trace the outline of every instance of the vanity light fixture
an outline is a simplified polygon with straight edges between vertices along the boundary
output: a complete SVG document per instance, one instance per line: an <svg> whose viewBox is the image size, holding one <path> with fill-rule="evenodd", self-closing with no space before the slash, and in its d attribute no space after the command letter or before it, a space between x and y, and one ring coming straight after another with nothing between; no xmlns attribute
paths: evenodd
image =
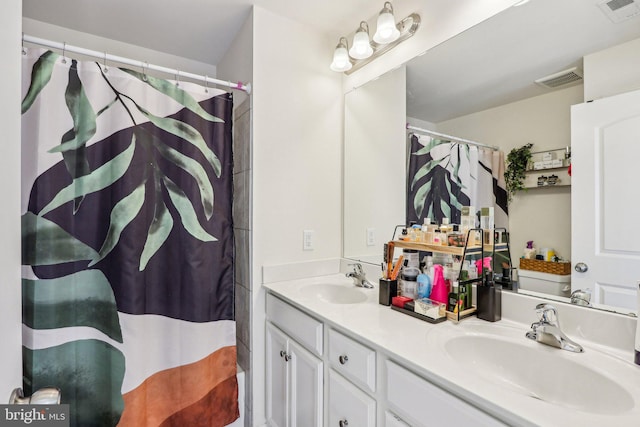
<svg viewBox="0 0 640 427"><path fill-rule="evenodd" d="M333 58L330 69L334 71L350 74L404 41L413 36L420 26L420 16L414 12L396 24L391 3L386 1L377 19L377 28L373 40L369 40L369 28L366 21L362 21L355 33L351 49L348 49L348 40L344 37L340 37L339 42L334 51Z"/></svg>
<svg viewBox="0 0 640 427"><path fill-rule="evenodd" d="M347 50L348 43L346 37L341 37L338 44L335 49L332 62L330 66L331 70L338 72L342 72L350 70L352 68L352 64L349 58L349 54Z"/></svg>
<svg viewBox="0 0 640 427"><path fill-rule="evenodd" d="M385 2L383 7L377 19L377 28L373 38L376 43L381 44L388 44L398 39L400 35L400 32L396 26L393 11L393 5L389 2Z"/></svg>
<svg viewBox="0 0 640 427"><path fill-rule="evenodd" d="M350 56L355 59L365 59L369 57L373 54L373 49L370 42L369 37L369 31L368 24L364 21L360 22L360 26L356 32L353 39L353 44L349 52Z"/></svg>

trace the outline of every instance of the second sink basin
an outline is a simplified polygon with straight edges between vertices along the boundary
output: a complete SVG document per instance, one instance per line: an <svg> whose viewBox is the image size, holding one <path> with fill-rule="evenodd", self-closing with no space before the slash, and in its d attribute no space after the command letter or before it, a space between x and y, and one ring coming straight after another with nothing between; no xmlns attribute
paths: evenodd
<svg viewBox="0 0 640 427"><path fill-rule="evenodd" d="M299 291L304 294L315 297L324 302L335 304L353 304L365 302L367 299L367 294L361 290L354 287L349 287L344 285L330 284L312 284L302 287Z"/></svg>
<svg viewBox="0 0 640 427"><path fill-rule="evenodd" d="M536 343L520 342L486 334L471 333L452 337L444 342L444 349L448 355L462 366L472 370L472 374L480 375L487 380L517 392L545 402L595 414L617 414L634 409L634 400L630 393L612 379L598 372L603 366L590 366L583 364L584 358L582 354L565 354L560 350ZM611 358L607 363L620 363L615 359ZM629 371L630 375L638 373Z"/></svg>

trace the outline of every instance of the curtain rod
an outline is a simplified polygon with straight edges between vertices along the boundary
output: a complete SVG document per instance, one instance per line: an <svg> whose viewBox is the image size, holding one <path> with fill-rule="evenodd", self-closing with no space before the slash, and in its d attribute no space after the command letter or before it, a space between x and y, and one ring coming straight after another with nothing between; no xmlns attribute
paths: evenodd
<svg viewBox="0 0 640 427"><path fill-rule="evenodd" d="M422 133L433 136L436 136L451 140L455 142L487 148L489 148L495 151L499 151L499 147L489 145L481 143L452 136L422 128L411 126L407 122L406 129Z"/></svg>
<svg viewBox="0 0 640 427"><path fill-rule="evenodd" d="M169 68L127 58L75 46L23 34L23 42L26 42L60 50L64 52L71 52L101 59L105 61L115 62L142 68L143 70L147 69L169 74L173 74L179 77L184 77L203 82L206 84L210 83L231 88L232 89L241 90L249 94L251 93L251 84L239 82L235 83L208 77L204 75L195 74Z"/></svg>

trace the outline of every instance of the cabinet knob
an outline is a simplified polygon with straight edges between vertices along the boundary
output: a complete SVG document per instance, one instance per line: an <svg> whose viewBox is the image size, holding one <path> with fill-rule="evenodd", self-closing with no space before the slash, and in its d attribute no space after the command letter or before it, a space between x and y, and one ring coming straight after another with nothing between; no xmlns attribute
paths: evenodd
<svg viewBox="0 0 640 427"><path fill-rule="evenodd" d="M286 353L285 352L284 358L286 363L287 362L290 360L291 360L292 356L290 354Z"/></svg>
<svg viewBox="0 0 640 427"><path fill-rule="evenodd" d="M284 357L286 354L287 353L283 350L281 350L279 354L280 354L280 357Z"/></svg>
<svg viewBox="0 0 640 427"><path fill-rule="evenodd" d="M345 427L349 425L348 421L346 420L348 419L343 419L339 421L339 427Z"/></svg>
<svg viewBox="0 0 640 427"><path fill-rule="evenodd" d="M345 365L348 361L348 356L346 355L341 355L340 354L339 359L340 364Z"/></svg>

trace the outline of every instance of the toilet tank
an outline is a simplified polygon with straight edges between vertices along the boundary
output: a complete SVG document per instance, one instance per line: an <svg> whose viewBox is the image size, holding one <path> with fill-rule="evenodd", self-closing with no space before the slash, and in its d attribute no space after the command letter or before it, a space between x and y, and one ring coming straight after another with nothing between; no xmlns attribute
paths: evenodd
<svg viewBox="0 0 640 427"><path fill-rule="evenodd" d="M570 297L571 291L571 275L559 275L535 271L529 270L519 269L518 274L519 288L532 291L565 297Z"/></svg>

